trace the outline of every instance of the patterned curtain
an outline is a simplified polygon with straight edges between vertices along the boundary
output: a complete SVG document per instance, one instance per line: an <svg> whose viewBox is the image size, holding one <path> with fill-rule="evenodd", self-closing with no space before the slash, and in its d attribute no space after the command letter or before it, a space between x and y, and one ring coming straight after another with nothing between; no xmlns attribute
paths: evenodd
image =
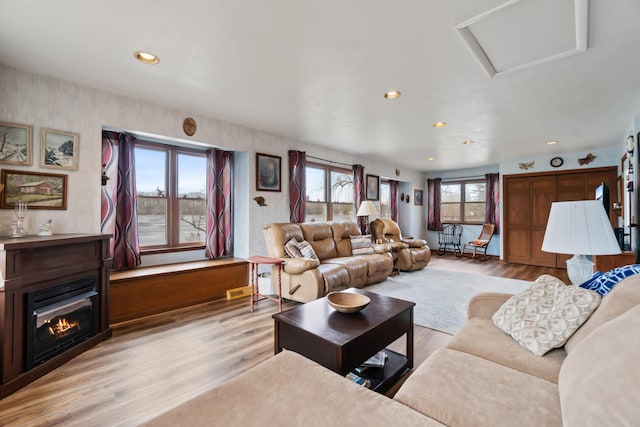
<svg viewBox="0 0 640 427"><path fill-rule="evenodd" d="M207 153L207 214L205 248L205 256L211 259L220 258L233 255L233 247L232 207L231 203L232 187L232 152L214 149Z"/></svg>
<svg viewBox="0 0 640 427"><path fill-rule="evenodd" d="M431 231L441 231L442 229L440 206L441 202L441 178L427 179L428 195L428 215L427 228Z"/></svg>
<svg viewBox="0 0 640 427"><path fill-rule="evenodd" d="M290 223L301 223L305 221L306 213L306 153L301 151L289 150L288 154L289 160L289 187L290 209Z"/></svg>
<svg viewBox="0 0 640 427"><path fill-rule="evenodd" d="M398 181L390 180L390 206L391 218L394 222L398 223Z"/></svg>
<svg viewBox="0 0 640 427"><path fill-rule="evenodd" d="M102 165L109 180L102 190L101 217L101 232L113 234L110 244L111 253L113 258L112 269L131 269L141 264L137 222L137 204L135 182L135 164L134 151L135 137L129 134L103 131L102 148Z"/></svg>
<svg viewBox="0 0 640 427"><path fill-rule="evenodd" d="M354 183L354 205L356 214L361 204L365 199L364 171L364 166L357 164L352 166ZM366 230L366 217L362 216L355 218L362 234L365 234Z"/></svg>
<svg viewBox="0 0 640 427"><path fill-rule="evenodd" d="M485 216L485 223L495 225L495 234L499 234L500 220L499 206L500 200L499 175L498 173L485 174L486 182L486 193Z"/></svg>

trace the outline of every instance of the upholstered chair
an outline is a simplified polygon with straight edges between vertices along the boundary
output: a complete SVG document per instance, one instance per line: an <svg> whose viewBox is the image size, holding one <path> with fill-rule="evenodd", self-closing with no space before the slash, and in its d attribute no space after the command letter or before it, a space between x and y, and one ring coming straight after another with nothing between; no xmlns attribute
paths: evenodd
<svg viewBox="0 0 640 427"><path fill-rule="evenodd" d="M370 223L371 231L376 242L381 243L387 243L392 245L393 249L394 260L396 268L402 271L412 271L424 268L429 262L431 255L431 251L424 240L411 238L403 238L400 228L396 222L388 218L378 218Z"/></svg>

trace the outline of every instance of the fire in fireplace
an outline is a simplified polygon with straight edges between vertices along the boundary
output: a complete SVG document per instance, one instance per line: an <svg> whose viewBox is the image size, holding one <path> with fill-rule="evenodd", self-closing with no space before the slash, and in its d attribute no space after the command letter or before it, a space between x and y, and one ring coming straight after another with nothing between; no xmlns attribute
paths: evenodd
<svg viewBox="0 0 640 427"><path fill-rule="evenodd" d="M97 293L95 287L97 281L93 278L88 278L56 286L27 294L26 354L25 367L28 370L50 359L94 335L97 331L95 308Z"/></svg>

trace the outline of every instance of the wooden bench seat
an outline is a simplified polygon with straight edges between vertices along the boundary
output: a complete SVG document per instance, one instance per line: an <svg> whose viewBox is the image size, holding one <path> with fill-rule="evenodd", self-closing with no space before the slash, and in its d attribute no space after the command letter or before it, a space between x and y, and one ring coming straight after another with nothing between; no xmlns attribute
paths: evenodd
<svg viewBox="0 0 640 427"><path fill-rule="evenodd" d="M110 272L110 301L109 318L111 324L122 322L214 300L224 298L226 290L248 285L248 262L239 258L223 258L225 259L206 260L140 268L129 270Z"/></svg>

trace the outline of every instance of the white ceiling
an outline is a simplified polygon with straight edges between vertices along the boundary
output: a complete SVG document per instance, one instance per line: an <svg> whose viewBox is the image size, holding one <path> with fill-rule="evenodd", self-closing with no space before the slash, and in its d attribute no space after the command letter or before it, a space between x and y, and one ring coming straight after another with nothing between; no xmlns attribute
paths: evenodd
<svg viewBox="0 0 640 427"><path fill-rule="evenodd" d="M640 3L636 0L591 0L589 7L589 38L586 52L489 78L455 27L505 4L505 0L148 0L75 1L71 0L0 0L0 63L207 116L354 153L366 153L383 158L393 157L395 164L426 171L474 167L545 153L569 152L621 145L632 118L640 114ZM575 31L572 0L518 0L502 9L522 7L505 20L500 13L495 24L475 26L476 33L486 40L488 50L502 53L497 65L503 68L566 45ZM139 63L132 57L135 50L150 50L161 58L155 67ZM403 96L390 102L382 94L392 89L400 90ZM437 130L431 124L443 120L450 125ZM543 45L531 47L529 41L540 39ZM556 146L544 145L546 140L559 140ZM477 143L468 146L461 143L470 139Z"/></svg>

